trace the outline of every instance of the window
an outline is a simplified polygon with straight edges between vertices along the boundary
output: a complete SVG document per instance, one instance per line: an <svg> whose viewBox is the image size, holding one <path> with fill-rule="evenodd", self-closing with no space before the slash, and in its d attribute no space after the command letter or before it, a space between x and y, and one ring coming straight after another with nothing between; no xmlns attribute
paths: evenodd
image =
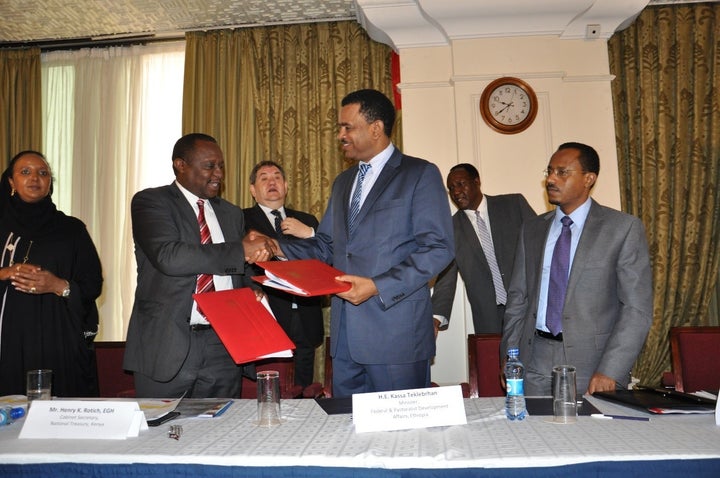
<svg viewBox="0 0 720 478"><path fill-rule="evenodd" d="M97 340L124 340L133 303L136 280L136 268L130 218L130 202L134 193L148 187L169 184L174 178L171 162L172 147L181 134L182 100L185 42L172 42L144 46L93 48L43 53L42 62L44 152L53 169L55 180L53 197L57 208L84 221L101 258L104 280L103 294L98 300L100 316L100 330Z"/></svg>

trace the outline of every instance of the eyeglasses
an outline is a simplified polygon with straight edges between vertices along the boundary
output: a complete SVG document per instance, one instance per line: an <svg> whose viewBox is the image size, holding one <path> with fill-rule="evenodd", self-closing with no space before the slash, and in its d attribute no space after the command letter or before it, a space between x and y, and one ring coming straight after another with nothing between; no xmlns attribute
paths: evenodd
<svg viewBox="0 0 720 478"><path fill-rule="evenodd" d="M571 175L571 173L578 170L560 168L556 168L556 169L548 167L548 168L543 170L542 172L545 178L547 178L553 174L562 179L566 178ZM586 171L579 170L583 173Z"/></svg>

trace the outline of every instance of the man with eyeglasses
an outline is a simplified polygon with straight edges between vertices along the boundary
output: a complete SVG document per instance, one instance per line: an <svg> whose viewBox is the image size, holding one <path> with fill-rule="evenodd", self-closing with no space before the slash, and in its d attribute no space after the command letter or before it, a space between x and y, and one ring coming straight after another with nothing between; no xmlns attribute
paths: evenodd
<svg viewBox="0 0 720 478"><path fill-rule="evenodd" d="M574 365L577 370L577 389L580 394L626 388L631 369L644 343L652 321L653 292L648 248L644 227L638 218L598 204L589 196L599 174L599 156L593 148L581 143L565 143L553 154L545 171L548 200L556 209L526 222L521 233L508 295L501 347L501 352L519 346L521 359L526 366L525 395L551 395L552 366L563 364Z"/></svg>

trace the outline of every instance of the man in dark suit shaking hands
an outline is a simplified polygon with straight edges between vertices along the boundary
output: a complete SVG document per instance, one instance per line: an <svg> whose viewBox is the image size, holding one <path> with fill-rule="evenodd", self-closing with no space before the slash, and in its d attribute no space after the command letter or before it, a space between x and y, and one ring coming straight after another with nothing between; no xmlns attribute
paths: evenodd
<svg viewBox="0 0 720 478"><path fill-rule="evenodd" d="M449 321L456 289L458 270L463 280L472 311L472 328L468 333L487 334L501 334L506 300L506 293L513 267L517 241L523 221L536 215L522 194L510 194L494 196L484 195L481 190L481 182L478 171L472 164L462 163L451 168L447 178L447 188L451 199L458 209L453 218L455 245L455 260L438 278L433 291L433 311L436 318L436 326L443 329Z"/></svg>
<svg viewBox="0 0 720 478"><path fill-rule="evenodd" d="M246 222L246 230L255 230L265 235L276 239L283 235L287 240L312 237L319 223L313 215L285 207L288 186L283 167L272 161L262 161L253 168L250 175L250 191L256 202L255 206L243 210ZM324 335L324 329L321 305L322 297L300 297L269 287L263 287L271 308L278 322L296 346L294 353L295 384L305 387L311 384L313 380L315 350L322 342Z"/></svg>
<svg viewBox="0 0 720 478"><path fill-rule="evenodd" d="M333 396L345 397L358 393L428 387L430 383L430 359L436 354L429 281L449 264L454 254L451 217L442 178L437 167L428 161L404 155L390 141L395 118L393 103L377 90L358 90L343 98L339 119L338 139L347 159L358 163L339 175L334 182L327 208L314 237L300 241L281 241L282 251L290 258L318 258L347 273L339 278L352 284L351 289L331 297L331 355L333 359Z"/></svg>
<svg viewBox="0 0 720 478"><path fill-rule="evenodd" d="M138 272L135 300L129 324L123 368L134 372L137 397L174 398L182 396L197 398L238 396L240 389L241 368L235 364L217 335L192 299L192 293L235 288L251 285L252 270L246 263L270 258L262 238L255 244L243 239L245 227L242 209L218 197L224 177L224 155L214 138L194 132L179 139L173 148L172 165L176 179L171 185L139 191L133 198L131 208L133 233Z"/></svg>
<svg viewBox="0 0 720 478"><path fill-rule="evenodd" d="M653 289L648 247L643 224L637 217L600 205L589 197L599 173L599 156L593 147L580 143L565 143L553 154L545 171L548 201L557 209L525 222L519 242L508 297L501 350L519 346L521 359L526 366L525 391L526 395L551 395L552 369L554 365L567 364L575 366L577 371L577 390L580 394L626 387L629 381L629 373L645 341L653 316Z"/></svg>

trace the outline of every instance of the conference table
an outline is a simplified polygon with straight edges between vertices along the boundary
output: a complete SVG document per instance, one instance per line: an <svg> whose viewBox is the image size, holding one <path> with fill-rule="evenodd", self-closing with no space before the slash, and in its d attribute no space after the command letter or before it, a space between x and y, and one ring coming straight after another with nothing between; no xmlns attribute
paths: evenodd
<svg viewBox="0 0 720 478"><path fill-rule="evenodd" d="M216 477L382 477L481 477L540 476L546 477L591 476L720 477L720 429L713 414L655 416L591 397L589 401L604 413L650 417L649 421L599 419L581 415L574 424L555 424L550 416L532 415L520 422L508 421L503 414L503 398L464 399L468 424L397 431L355 433L351 414L328 414L312 399L282 400L283 423L271 429L256 426L257 403L253 400L237 400L222 416L211 418L185 417L140 432L140 436L123 440L69 439L18 439L24 418L0 429L0 477L146 476ZM177 440L169 437L168 431L171 424L183 425L183 433Z"/></svg>

